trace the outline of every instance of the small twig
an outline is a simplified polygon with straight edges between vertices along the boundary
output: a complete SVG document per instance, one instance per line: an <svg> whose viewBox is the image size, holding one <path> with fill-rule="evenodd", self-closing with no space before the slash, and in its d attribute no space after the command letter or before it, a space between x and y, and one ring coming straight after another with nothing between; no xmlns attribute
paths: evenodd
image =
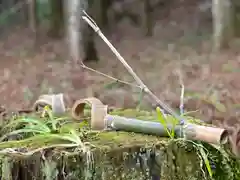
<svg viewBox="0 0 240 180"><path fill-rule="evenodd" d="M134 87L140 88L140 86L132 83L128 82L118 79L106 74L99 71L93 69L87 66L82 62L81 62L80 66L83 68L93 72L97 74L101 75L105 77L113 80L120 83L128 85Z"/></svg>
<svg viewBox="0 0 240 180"><path fill-rule="evenodd" d="M180 103L179 105L180 113L182 116L184 113L184 97L185 87L183 82L183 78L181 72L179 71L177 71L178 76L179 80L179 83L181 87Z"/></svg>
<svg viewBox="0 0 240 180"><path fill-rule="evenodd" d="M181 88L180 102L179 107L181 116L185 115L184 114L184 98L185 86L184 86L182 74L180 70L179 69L176 73L178 74L179 81ZM180 120L181 130L181 134L182 132L184 139L185 137L185 133L183 133L184 128L184 124L185 126L187 125L185 120L183 119Z"/></svg>
<svg viewBox="0 0 240 180"><path fill-rule="evenodd" d="M161 110L163 114L165 114L164 112L163 109L175 117L177 119L181 121L184 118L180 116L167 105L163 102L147 87L137 75L124 59L115 48L104 35L101 31L100 29L91 17L84 11L83 12L84 16L82 16L83 20L87 22L92 29L99 35L108 46L118 59L124 66L133 77L142 90L147 93L163 108Z"/></svg>

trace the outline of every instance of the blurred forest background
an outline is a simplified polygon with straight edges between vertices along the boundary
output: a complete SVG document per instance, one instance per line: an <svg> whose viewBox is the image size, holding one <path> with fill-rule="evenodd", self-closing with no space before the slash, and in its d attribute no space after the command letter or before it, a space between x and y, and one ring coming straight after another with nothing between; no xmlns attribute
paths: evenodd
<svg viewBox="0 0 240 180"><path fill-rule="evenodd" d="M92 95L100 98L103 102L112 106L127 108L134 108L138 106L140 89L134 86L134 80L100 37L81 18L83 9L94 19L104 34L134 70L152 91L162 100L177 110L179 105L182 81L185 88L185 111L195 111L191 114L207 121L216 120L217 124L224 119L231 124L236 123L240 113L240 1L234 0L88 0L0 0L0 52L1 56L0 67L0 94L0 103L9 108L25 108L30 107L39 94L64 92L69 95L70 101L76 99ZM145 95L141 104L142 109L152 109L157 105ZM95 71L98 71L123 81L130 82L130 86L123 83L113 83L114 81L101 75ZM82 62L88 67L82 66Z"/></svg>

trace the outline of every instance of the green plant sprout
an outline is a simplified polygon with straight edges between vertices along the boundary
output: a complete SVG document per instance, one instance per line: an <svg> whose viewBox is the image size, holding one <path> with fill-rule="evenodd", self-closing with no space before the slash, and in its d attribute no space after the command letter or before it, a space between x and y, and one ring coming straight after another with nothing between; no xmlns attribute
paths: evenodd
<svg viewBox="0 0 240 180"><path fill-rule="evenodd" d="M213 174L209 159L208 160L208 155L207 150L201 143L197 143L193 141L188 141L188 142L192 143L198 152L199 154L199 158L202 159L202 160L204 163L207 169L208 173L211 178L213 177Z"/></svg>
<svg viewBox="0 0 240 180"><path fill-rule="evenodd" d="M79 147L83 152L87 152L86 143L82 142L81 138L85 135L80 130L79 132L74 129L74 127L65 126L65 123L60 124L61 120L64 122L67 118L58 118L54 117L51 109L47 106L45 106L41 115L41 118L37 117L24 117L20 116L15 119L9 123L6 127L13 130L3 135L0 139L0 149L5 148L11 148L16 147L14 148L24 147L29 148L27 144L34 142L43 142L45 146L39 149L40 150L47 148L58 146L63 147ZM21 136L21 140L13 140L3 141L12 136ZM59 144L60 141L68 142L63 144L61 143ZM78 127L83 128L80 123ZM52 145L45 145L46 140L48 144Z"/></svg>
<svg viewBox="0 0 240 180"><path fill-rule="evenodd" d="M175 140L175 134L174 130L176 125L180 123L179 122L177 119L170 115L166 115L161 112L161 110L158 106L156 109L158 119L163 126L165 130L168 134L171 140L172 140L179 141L181 139L177 139ZM208 172L209 175L212 179L213 175L212 168L211 169L210 163L208 157L208 153L207 155L206 150L201 143L197 143L193 141L185 140L184 138L184 140L192 143L198 152L199 156L199 157L204 163ZM202 122L200 121L195 120L194 118L187 116L190 112L187 112L183 113L183 109L180 111L182 112L181 115L183 117L188 120L187 121L186 123L191 123L202 124ZM171 124L172 126L169 131L168 125ZM179 106L182 108L183 108L183 105L183 104ZM201 168L202 168L202 164L201 163ZM203 172L204 174L204 171L202 170ZM181 98L183 98L182 96ZM182 100L181 102L183 102Z"/></svg>
<svg viewBox="0 0 240 180"><path fill-rule="evenodd" d="M56 121L51 110L50 106L46 105L48 106L44 106L44 107L41 117L45 117L47 115L49 118L50 122L52 126L52 128L55 132L57 129L57 125L58 121Z"/></svg>
<svg viewBox="0 0 240 180"><path fill-rule="evenodd" d="M160 122L164 127L164 128L168 134L171 140L178 141L183 139L175 139L175 131L174 133L175 126L180 122L173 117L169 115L165 116L164 116L162 112L161 112L159 107L156 108L157 114L158 119ZM196 148L199 153L199 157L201 158L204 163L207 169L209 175L212 179L213 172L212 174L212 171L208 157L208 154L204 151L206 151L201 143L197 143L193 141L185 140L192 143L193 143L195 148ZM168 124L172 124L172 127L169 131ZM193 120L192 122L194 122Z"/></svg>
<svg viewBox="0 0 240 180"><path fill-rule="evenodd" d="M159 107L156 108L157 116L157 117L160 122L164 127L165 130L168 134L171 139L174 139L175 137L175 133L174 129L178 122L175 118L171 116L167 116L167 115L165 116L161 111ZM174 127L170 128L170 131L168 127L169 124L172 124L173 126Z"/></svg>

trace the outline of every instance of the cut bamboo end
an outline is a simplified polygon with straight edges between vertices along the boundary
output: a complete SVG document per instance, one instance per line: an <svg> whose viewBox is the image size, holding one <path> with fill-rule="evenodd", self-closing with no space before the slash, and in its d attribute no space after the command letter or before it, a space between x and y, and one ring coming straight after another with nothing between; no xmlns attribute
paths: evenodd
<svg viewBox="0 0 240 180"><path fill-rule="evenodd" d="M39 97L36 101L33 106L33 111L39 111L45 106L50 106L54 114L58 115L62 114L66 112L66 109L64 99L64 95L62 94L44 94L40 96Z"/></svg>
<svg viewBox="0 0 240 180"><path fill-rule="evenodd" d="M186 135L187 139L196 140L200 140L208 143L217 144L222 144L222 145L227 143L228 141L229 134L227 130L225 129L220 128L203 126L190 124L189 126L188 124L185 130Z"/></svg>
<svg viewBox="0 0 240 180"><path fill-rule="evenodd" d="M71 112L73 119L81 121L83 118L84 113L84 109L85 105L87 105L91 106L91 117L90 121L91 127L93 130L104 130L106 127L105 117L107 114L107 106L103 104L100 100L94 97L89 97L91 98L81 99L76 101L73 106Z"/></svg>

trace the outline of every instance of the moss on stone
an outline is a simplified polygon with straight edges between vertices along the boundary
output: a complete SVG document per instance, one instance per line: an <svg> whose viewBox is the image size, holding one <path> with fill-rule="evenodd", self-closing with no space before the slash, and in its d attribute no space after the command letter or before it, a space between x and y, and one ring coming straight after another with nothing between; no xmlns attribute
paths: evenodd
<svg viewBox="0 0 240 180"><path fill-rule="evenodd" d="M1 177L9 177L18 178L23 180L40 179L81 180L110 180L114 179L129 180L142 179L147 180L155 179L168 180L211 179L208 172L203 158L198 147L198 142L186 141L179 139L170 139L144 134L118 131L100 132L90 132L88 126L86 122L70 122L62 126L59 133L65 132L68 128L73 128L82 133L81 140L91 145L90 149L86 144L86 150L84 153L82 148L77 147L73 148L51 148L34 154L28 158L19 156L6 155L1 157ZM220 180L236 180L240 179L239 162L228 155L223 151L219 151L207 144L203 144L208 159L212 163L213 179ZM58 140L39 136L39 140L33 139L9 141L8 144L4 143L0 143L0 150L4 150L4 148L20 148L25 150L30 150L56 143L63 143ZM110 113L117 115L151 121L156 121L156 113L150 112L131 110L117 110Z"/></svg>

